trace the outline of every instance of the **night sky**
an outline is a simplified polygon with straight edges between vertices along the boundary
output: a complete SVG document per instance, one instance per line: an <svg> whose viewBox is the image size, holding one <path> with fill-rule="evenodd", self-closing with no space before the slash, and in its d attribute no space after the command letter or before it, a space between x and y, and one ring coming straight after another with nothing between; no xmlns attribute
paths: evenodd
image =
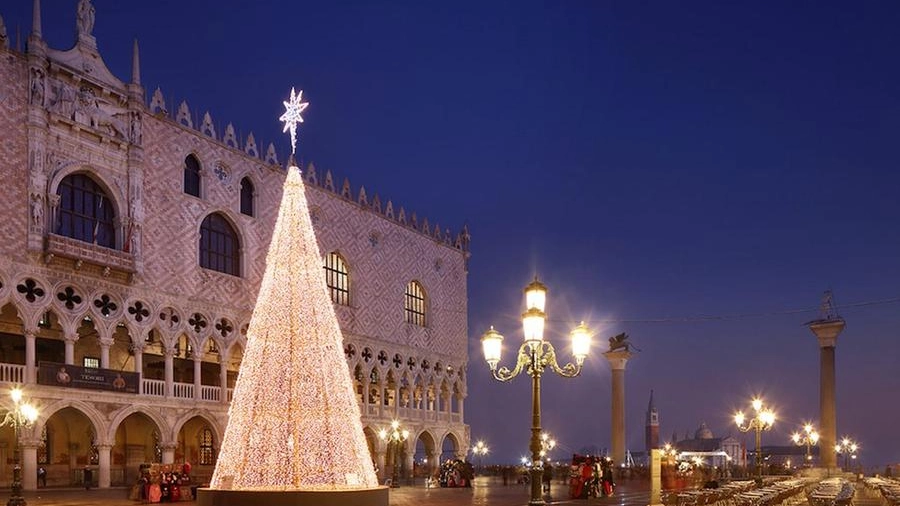
<svg viewBox="0 0 900 506"><path fill-rule="evenodd" d="M456 231L467 223L473 236L469 272L469 378L465 414L473 439L483 438L492 449L488 461L511 462L526 454L530 422L530 382L526 376L505 384L491 380L480 350L479 336L491 323L507 336L504 364L512 365L521 336L522 289L536 273L550 287L548 337L566 357L568 330L583 318L597 331L595 350L578 380L549 375L544 379L544 425L560 442L559 458L587 446L609 447L610 371L603 356L607 337L625 331L639 350L626 370L627 448L642 452L644 416L651 388L655 390L663 440L693 432L705 421L717 436L730 434L753 441L732 428L731 415L758 392L779 412L774 430L763 435L763 444L784 444L804 420L818 421L819 345L804 323L814 318L824 290L831 289L847 326L837 345L838 433L860 441L862 464L874 467L899 462L900 360L900 213L898 155L900 132L900 2L528 2L306 2L134 1L95 0L97 44L113 73L128 81L133 37L140 39L142 80L149 96L160 85L172 112L184 98L197 116L209 109L220 133L230 121L243 138L252 130L262 150L274 140L284 161L290 145L277 120L292 85L310 102L300 134L300 157L380 196ZM76 0L43 1L43 32L52 48L67 49L74 41ZM31 0L7 0L0 9L13 40L19 25L24 39L30 29Z"/></svg>

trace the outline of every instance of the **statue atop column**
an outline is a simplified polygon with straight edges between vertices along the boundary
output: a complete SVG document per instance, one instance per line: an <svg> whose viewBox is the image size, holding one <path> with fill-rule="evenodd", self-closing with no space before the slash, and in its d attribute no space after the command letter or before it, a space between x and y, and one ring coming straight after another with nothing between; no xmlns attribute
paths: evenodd
<svg viewBox="0 0 900 506"><path fill-rule="evenodd" d="M90 0L80 0L77 9L77 31L79 38L86 36L92 36L95 19L95 9Z"/></svg>

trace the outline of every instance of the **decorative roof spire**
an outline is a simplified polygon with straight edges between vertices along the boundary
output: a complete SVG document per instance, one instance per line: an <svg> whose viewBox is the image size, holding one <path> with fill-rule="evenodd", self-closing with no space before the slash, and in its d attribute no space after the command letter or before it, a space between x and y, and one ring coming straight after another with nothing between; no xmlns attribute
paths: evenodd
<svg viewBox="0 0 900 506"><path fill-rule="evenodd" d="M133 48L132 75L132 84L140 85L140 68L139 51L139 47L137 38L134 39Z"/></svg>
<svg viewBox="0 0 900 506"><path fill-rule="evenodd" d="M38 38L42 38L41 21L40 0L33 0L33 7L32 30L32 35Z"/></svg>

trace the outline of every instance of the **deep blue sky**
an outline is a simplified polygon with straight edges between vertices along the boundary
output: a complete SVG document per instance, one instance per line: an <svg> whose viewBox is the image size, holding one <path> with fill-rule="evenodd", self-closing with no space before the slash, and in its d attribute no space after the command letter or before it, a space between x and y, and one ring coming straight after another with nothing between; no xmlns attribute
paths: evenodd
<svg viewBox="0 0 900 506"><path fill-rule="evenodd" d="M521 289L536 272L550 287L550 335L565 356L569 321L594 320L599 346L578 380L544 379L544 424L562 443L561 455L588 445L609 446L610 369L602 357L606 337L626 330L641 352L627 365L627 447L643 450L643 419L650 389L655 389L663 437L693 431L704 420L718 436L730 433L730 414L759 392L778 408L780 419L763 443L783 445L802 420L818 418L818 346L804 324L816 313L771 314L816 307L825 288L833 288L838 305L900 297L900 174L897 169L900 128L900 4L893 2L350 2L97 1L96 39L107 62L116 75L129 78L132 37L140 40L143 82L149 94L160 85L173 112L183 98L197 115L209 109L220 130L230 121L243 135L252 130L262 147L275 140L283 159L290 143L277 120L291 85L311 101L300 136L302 156L366 189L457 231L466 222L472 233L469 291L470 364L466 417L474 438L484 438L493 450L490 460L513 461L527 452L531 383L524 377L504 385L489 379L477 338L493 323L517 346L520 338ZM900 385L900 303L840 308L848 325L837 346L838 431L862 442L862 463L873 466L900 461L900 438L896 438ZM75 0L44 2L44 34L53 48L68 48L74 37ZM31 1L11 0L0 9L11 35L29 33ZM764 313L768 315L704 322L637 322L641 320Z"/></svg>

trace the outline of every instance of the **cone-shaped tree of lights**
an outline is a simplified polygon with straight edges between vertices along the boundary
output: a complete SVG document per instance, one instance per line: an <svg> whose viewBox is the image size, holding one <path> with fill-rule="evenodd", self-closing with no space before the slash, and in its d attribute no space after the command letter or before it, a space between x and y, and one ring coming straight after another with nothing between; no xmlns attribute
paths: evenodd
<svg viewBox="0 0 900 506"><path fill-rule="evenodd" d="M342 337L327 289L321 258L308 210L303 182L298 168L292 164L285 181L281 205L268 252L265 272L247 334L247 344L229 411L229 419L211 483L211 489L257 490L333 490L371 488L378 485L360 419L360 412L343 352Z"/></svg>

